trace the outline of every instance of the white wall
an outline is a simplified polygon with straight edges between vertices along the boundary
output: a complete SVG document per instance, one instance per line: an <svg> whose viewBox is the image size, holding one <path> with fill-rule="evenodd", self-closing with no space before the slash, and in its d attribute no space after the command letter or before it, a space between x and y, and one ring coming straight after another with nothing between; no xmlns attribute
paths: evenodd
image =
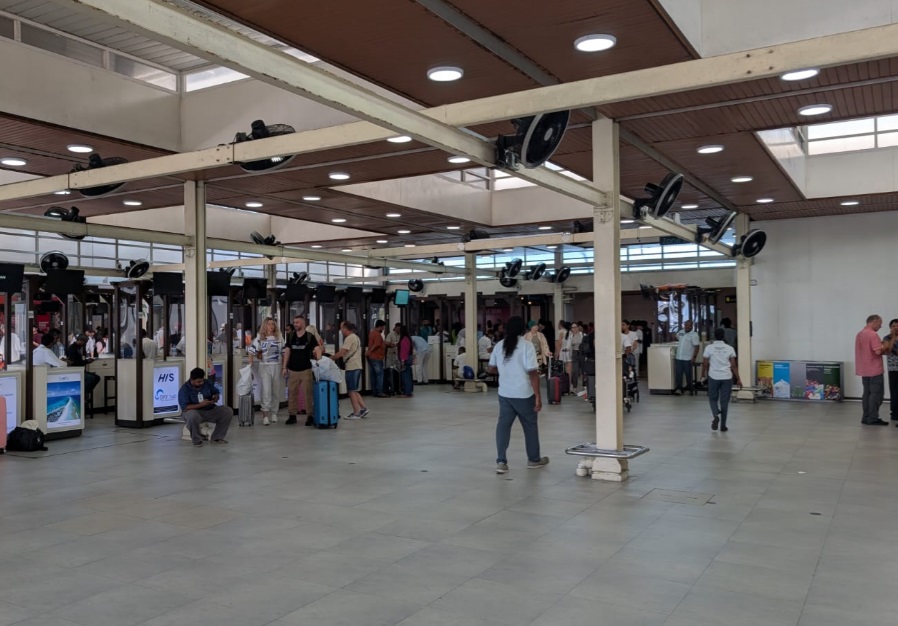
<svg viewBox="0 0 898 626"><path fill-rule="evenodd" d="M752 267L752 278L758 282L752 289L753 355L755 359L828 360L843 361L845 365L845 392L847 397L859 397L861 393L860 379L854 376L854 339L869 314L880 314L885 321L898 316L898 300L891 286L895 281L894 269L898 263L898 247L894 242L894 233L898 231L898 214L891 212L792 220L783 220L757 223L768 233L767 245Z"/></svg>
<svg viewBox="0 0 898 626"><path fill-rule="evenodd" d="M179 96L119 75L15 42L0 38L0 70L3 86L0 90L0 110L6 113L170 150L178 150L180 146Z"/></svg>
<svg viewBox="0 0 898 626"><path fill-rule="evenodd" d="M700 55L704 56L703 50L702 15L702 0L660 0L660 4L676 24L683 34Z"/></svg>
<svg viewBox="0 0 898 626"><path fill-rule="evenodd" d="M807 158L805 195L810 198L882 193L898 191L898 148L887 148L867 151L813 156Z"/></svg>
<svg viewBox="0 0 898 626"><path fill-rule="evenodd" d="M526 187L492 192L492 226L500 226L533 223L570 219L591 219L593 215L592 207L585 203L541 187Z"/></svg>

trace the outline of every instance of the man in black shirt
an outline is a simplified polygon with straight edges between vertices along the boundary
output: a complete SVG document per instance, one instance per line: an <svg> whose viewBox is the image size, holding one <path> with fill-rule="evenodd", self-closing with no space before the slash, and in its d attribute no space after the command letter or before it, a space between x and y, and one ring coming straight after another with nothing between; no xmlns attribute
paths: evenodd
<svg viewBox="0 0 898 626"><path fill-rule="evenodd" d="M287 335L283 364L282 373L288 377L288 418L285 424L297 424L298 401L299 393L303 393L307 414L306 426L313 425L313 399L312 386L314 381L311 366L314 350L319 346L315 337L306 331L306 325L304 317L296 316L293 323L294 330Z"/></svg>
<svg viewBox="0 0 898 626"><path fill-rule="evenodd" d="M68 366L73 367L85 367L94 360L92 359L84 359L84 347L87 341L87 336L83 334L79 334L74 342L67 347L65 354ZM85 369L84 376L85 392L90 394L100 382L100 378L97 374L90 372Z"/></svg>

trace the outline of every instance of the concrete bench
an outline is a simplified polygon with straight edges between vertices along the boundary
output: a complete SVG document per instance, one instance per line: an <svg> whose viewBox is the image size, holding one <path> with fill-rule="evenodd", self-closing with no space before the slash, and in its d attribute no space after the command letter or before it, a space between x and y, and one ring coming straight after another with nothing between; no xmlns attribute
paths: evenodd
<svg viewBox="0 0 898 626"><path fill-rule="evenodd" d="M211 436L215 428L215 424L211 422L201 422L200 427L201 435L208 440ZM181 440L188 441L192 440L188 429L185 423L182 430Z"/></svg>

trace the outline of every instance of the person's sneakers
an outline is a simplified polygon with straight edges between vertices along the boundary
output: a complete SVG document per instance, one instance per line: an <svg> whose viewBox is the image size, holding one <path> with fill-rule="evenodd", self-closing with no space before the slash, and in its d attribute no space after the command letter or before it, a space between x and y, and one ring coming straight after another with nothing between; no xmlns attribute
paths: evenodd
<svg viewBox="0 0 898 626"><path fill-rule="evenodd" d="M715 431L718 430L718 426L720 421L720 417L719 415L715 415L712 421L711 429Z"/></svg>
<svg viewBox="0 0 898 626"><path fill-rule="evenodd" d="M507 463L497 463L496 468L496 473L499 474L504 474L508 472L509 470Z"/></svg>
<svg viewBox="0 0 898 626"><path fill-rule="evenodd" d="M677 396L682 396L683 394L682 390L678 389L677 389L672 392L672 395Z"/></svg>
<svg viewBox="0 0 898 626"><path fill-rule="evenodd" d="M312 416L310 414L305 422L305 426L315 426L314 420Z"/></svg>
<svg viewBox="0 0 898 626"><path fill-rule="evenodd" d="M297 423L297 419L295 415L289 415L289 416L285 423L287 425L292 425Z"/></svg>
<svg viewBox="0 0 898 626"><path fill-rule="evenodd" d="M366 407L358 414L360 418L365 418L367 417L369 413L369 409Z"/></svg>
<svg viewBox="0 0 898 626"><path fill-rule="evenodd" d="M196 447L200 447L204 446L203 441L195 441L197 442L193 442L193 446Z"/></svg>
<svg viewBox="0 0 898 626"><path fill-rule="evenodd" d="M278 419L276 414L274 415L272 415L270 419L271 423L274 424L278 423Z"/></svg>
<svg viewBox="0 0 898 626"><path fill-rule="evenodd" d="M307 414L307 410L305 409L301 409L299 412L300 415L305 415Z"/></svg>
<svg viewBox="0 0 898 626"><path fill-rule="evenodd" d="M722 432L726 432L729 430L727 426L723 425L720 427L720 431Z"/></svg>
<svg viewBox="0 0 898 626"><path fill-rule="evenodd" d="M270 421L268 417L266 416L267 417L263 417L262 424L266 426L270 424Z"/></svg>
<svg viewBox="0 0 898 626"><path fill-rule="evenodd" d="M877 419L877 420L865 423L867 425L885 426L889 424L888 423L880 419Z"/></svg>
<svg viewBox="0 0 898 626"><path fill-rule="evenodd" d="M351 413L344 417L345 420L356 420L361 419L361 416L354 413Z"/></svg>
<svg viewBox="0 0 898 626"><path fill-rule="evenodd" d="M228 441L224 439L217 439L212 441L213 444L223 445L227 445Z"/></svg>
<svg viewBox="0 0 898 626"><path fill-rule="evenodd" d="M527 465L528 469L539 469L544 467L549 464L549 457L543 457L536 461L528 461Z"/></svg>

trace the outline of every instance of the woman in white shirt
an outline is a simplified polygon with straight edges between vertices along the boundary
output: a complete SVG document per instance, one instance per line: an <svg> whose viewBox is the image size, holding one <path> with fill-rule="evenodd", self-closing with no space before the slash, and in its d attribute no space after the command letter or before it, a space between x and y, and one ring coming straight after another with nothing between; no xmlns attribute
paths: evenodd
<svg viewBox="0 0 898 626"><path fill-rule="evenodd" d="M261 407L263 418L263 425L277 422L277 415L282 395L280 384L281 363L284 351L284 342L281 332L273 318L267 317L263 322L255 339L248 350L250 364L252 365L254 358L259 360L259 373L261 392Z"/></svg>
<svg viewBox="0 0 898 626"><path fill-rule="evenodd" d="M496 431L497 458L496 473L503 474L508 472L506 452L509 444L512 426L516 418L520 420L524 433L528 461L527 468L540 469L549 463L548 457L541 457L537 421L541 405L539 367L533 343L523 338L526 331L523 318L516 316L509 319L506 324L506 337L496 345L491 354L487 370L492 374L499 374L499 414Z"/></svg>

